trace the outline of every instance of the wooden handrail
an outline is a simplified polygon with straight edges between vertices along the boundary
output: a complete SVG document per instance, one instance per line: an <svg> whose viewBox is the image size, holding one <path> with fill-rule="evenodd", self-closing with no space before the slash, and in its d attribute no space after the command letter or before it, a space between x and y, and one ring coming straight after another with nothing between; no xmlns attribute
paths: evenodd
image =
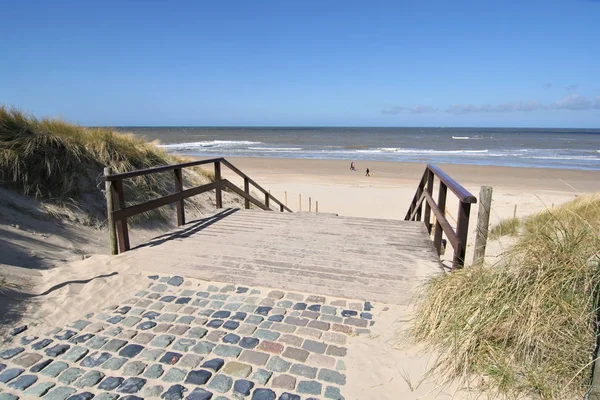
<svg viewBox="0 0 600 400"><path fill-rule="evenodd" d="M405 220L421 221L423 203L425 203L425 208L423 220L429 233L432 234L431 211L435 215L436 221L435 225L433 243L437 253L441 255L442 235L445 234L454 250L452 269L463 268L465 258L470 210L471 204L477 203L477 198L447 174L434 164L428 164L417 188L415 195L405 216ZM448 188L456 195L459 201L457 226L455 231L446 218L446 198ZM439 190L437 204L433 198L434 177L439 179Z"/></svg>
<svg viewBox="0 0 600 400"><path fill-rule="evenodd" d="M157 167L116 174L111 174L111 169L106 167L104 179L107 191L107 213L109 217L109 228L111 240L111 252L115 254L124 252L130 249L127 219L139 214L170 204L176 203L178 226L185 225L184 199L209 191L215 190L217 208L222 208L222 190L231 190L245 199L245 208L249 209L251 203L264 210L272 211L269 205L270 200L279 205L280 212L292 211L249 177L224 158L210 159ZM122 180L166 171L173 171L175 193L167 195L139 204L126 207ZM215 181L211 183L183 190L183 168L214 163ZM241 189L226 179L222 179L221 170L221 163L244 179L244 190ZM252 196L250 189L250 183L264 194L264 202Z"/></svg>

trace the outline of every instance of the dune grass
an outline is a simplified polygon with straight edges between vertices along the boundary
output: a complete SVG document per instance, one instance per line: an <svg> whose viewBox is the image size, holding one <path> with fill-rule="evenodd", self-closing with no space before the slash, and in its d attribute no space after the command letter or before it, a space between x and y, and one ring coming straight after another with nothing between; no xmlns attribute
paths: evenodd
<svg viewBox="0 0 600 400"><path fill-rule="evenodd" d="M154 144L132 135L119 133L107 128L86 128L56 119L39 119L15 109L9 109L2 106L0 110L0 182L39 199L73 206L102 219L105 212L104 200L101 190L103 186L100 177L105 166L111 166L115 173L181 162L186 160L168 154ZM128 203L139 203L173 191L173 174L164 173L124 180ZM201 169L187 169L183 180L188 184L199 184L215 178ZM142 215L138 220L156 217L165 219L170 212L162 208Z"/></svg>
<svg viewBox="0 0 600 400"><path fill-rule="evenodd" d="M501 220L497 225L495 225L490 229L489 236L490 239L497 239L503 236L515 236L519 233L519 229L522 225L522 220L518 218L510 218Z"/></svg>
<svg viewBox="0 0 600 400"><path fill-rule="evenodd" d="M589 387L595 343L595 320L598 307L598 287L600 276L597 266L587 261L600 253L600 196L579 198L564 205L528 218L523 225L523 231L501 266L468 267L452 274L433 278L426 284L418 305L412 332L418 341L428 343L439 355L438 364L433 368L451 378L468 380L476 376L486 376L481 389L516 397L524 395L539 398L581 398Z"/></svg>

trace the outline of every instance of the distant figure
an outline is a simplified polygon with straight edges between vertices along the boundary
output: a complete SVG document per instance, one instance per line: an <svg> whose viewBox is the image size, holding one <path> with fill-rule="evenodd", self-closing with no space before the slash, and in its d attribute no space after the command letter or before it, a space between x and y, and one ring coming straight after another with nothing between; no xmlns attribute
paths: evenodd
<svg viewBox="0 0 600 400"><path fill-rule="evenodd" d="M352 171L356 171L355 164L354 162L351 162L350 169Z"/></svg>
<svg viewBox="0 0 600 400"><path fill-rule="evenodd" d="M370 171L368 167L366 170L366 175L364 175L370 177L371 175L370 176Z"/></svg>

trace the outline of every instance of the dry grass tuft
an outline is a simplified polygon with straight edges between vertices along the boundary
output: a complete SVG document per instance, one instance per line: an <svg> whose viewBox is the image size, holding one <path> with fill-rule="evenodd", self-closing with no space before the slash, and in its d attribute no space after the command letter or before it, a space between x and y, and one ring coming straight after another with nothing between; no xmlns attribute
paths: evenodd
<svg viewBox="0 0 600 400"><path fill-rule="evenodd" d="M428 343L440 356L435 369L454 379L467 379L476 374L487 376L486 385L481 388L516 396L523 395L544 398L581 398L589 388L595 340L595 323L600 270L587 262L600 251L600 196L582 197L564 205L529 218L524 222L524 230L502 266L469 267L452 274L434 278L427 283L418 304L413 330L417 340Z"/></svg>
<svg viewBox="0 0 600 400"><path fill-rule="evenodd" d="M489 234L489 239L497 239L503 236L516 236L519 232L522 225L522 220L518 218L510 218L499 221L501 222L491 228Z"/></svg>
<svg viewBox="0 0 600 400"><path fill-rule="evenodd" d="M0 183L14 188L30 196L83 211L96 220L104 220L105 208L102 192L103 186L99 179L104 167L111 166L115 173L181 162L186 160L168 154L154 144L128 134L122 134L106 128L86 128L55 119L37 119L18 110L0 106ZM173 192L172 174L165 173L125 180L128 203L138 203ZM213 179L210 174L198 168L185 171L184 180L186 185L197 185ZM173 212L164 207L141 216L137 220L156 218L166 220ZM191 199L188 203L193 208L195 203Z"/></svg>

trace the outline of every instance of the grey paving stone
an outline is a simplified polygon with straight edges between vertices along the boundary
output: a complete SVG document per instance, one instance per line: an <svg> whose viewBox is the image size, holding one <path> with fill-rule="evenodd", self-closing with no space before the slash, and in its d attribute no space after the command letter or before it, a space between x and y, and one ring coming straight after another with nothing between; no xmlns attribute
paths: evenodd
<svg viewBox="0 0 600 400"><path fill-rule="evenodd" d="M210 302L210 306L217 309L223 307L225 303L222 301L215 300L215 301Z"/></svg>
<svg viewBox="0 0 600 400"><path fill-rule="evenodd" d="M265 298L259 302L259 306L274 307L275 305L275 299Z"/></svg>
<svg viewBox="0 0 600 400"><path fill-rule="evenodd" d="M253 304L244 304L239 310L239 311L247 313L254 313L255 309L256 311L256 306Z"/></svg>
<svg viewBox="0 0 600 400"><path fill-rule="evenodd" d="M182 382L186 376L187 372L187 371L182 369L176 368L170 368L164 375L162 379L163 381L171 383Z"/></svg>
<svg viewBox="0 0 600 400"><path fill-rule="evenodd" d="M269 361L266 366L266 368L272 371L281 373L283 372L287 372L291 365L291 363L283 359L278 356L273 356Z"/></svg>
<svg viewBox="0 0 600 400"><path fill-rule="evenodd" d="M77 333L76 331L65 329L62 333L55 335L55 338L59 340L67 340L76 335Z"/></svg>
<svg viewBox="0 0 600 400"><path fill-rule="evenodd" d="M336 367L336 370L341 371L347 370L346 369L345 362L342 360L338 360Z"/></svg>
<svg viewBox="0 0 600 400"><path fill-rule="evenodd" d="M19 398L18 396L8 393L0 393L0 400L18 400Z"/></svg>
<svg viewBox="0 0 600 400"><path fill-rule="evenodd" d="M164 353L164 349L146 349L140 354L139 358L145 361L155 361Z"/></svg>
<svg viewBox="0 0 600 400"><path fill-rule="evenodd" d="M204 298L208 298L210 295L210 293L202 291L201 292L197 292L196 295L197 297Z"/></svg>
<svg viewBox="0 0 600 400"><path fill-rule="evenodd" d="M55 361L50 364L50 365L43 369L42 368L41 374L50 377L55 378L61 373L68 368L68 364L64 362L60 361ZM2 381L0 378L0 382Z"/></svg>
<svg viewBox="0 0 600 400"><path fill-rule="evenodd" d="M346 356L347 352L347 348L343 347L333 346L335 345L329 345L327 348L326 354L341 357Z"/></svg>
<svg viewBox="0 0 600 400"><path fill-rule="evenodd" d="M70 385L72 383L80 377L85 373L85 370L79 368L73 367L66 369L58 378L58 381L66 385Z"/></svg>
<svg viewBox="0 0 600 400"><path fill-rule="evenodd" d="M358 314L358 312L354 310L342 310L341 312L341 316L344 317L350 317L357 316Z"/></svg>
<svg viewBox="0 0 600 400"><path fill-rule="evenodd" d="M227 375L218 374L208 383L208 388L216 391L221 393L225 393L229 391L233 384L233 379Z"/></svg>
<svg viewBox="0 0 600 400"><path fill-rule="evenodd" d="M216 329L220 328L221 326L224 322L222 319L212 319L205 325L208 327Z"/></svg>
<svg viewBox="0 0 600 400"><path fill-rule="evenodd" d="M204 362L201 366L203 368L211 370L215 372L217 372L221 369L224 364L224 360L220 358L213 358L215 359L208 360Z"/></svg>
<svg viewBox="0 0 600 400"><path fill-rule="evenodd" d="M106 328L105 324L99 322L95 322L87 326L85 330L90 333L97 333L104 330Z"/></svg>
<svg viewBox="0 0 600 400"><path fill-rule="evenodd" d="M117 338L109 340L107 344L101 350L115 352L117 351L127 344L127 341L122 339L115 339Z"/></svg>
<svg viewBox="0 0 600 400"><path fill-rule="evenodd" d="M307 304L302 302L301 302L294 304L295 305L291 308L294 310L300 310L298 311L305 310L307 308Z"/></svg>
<svg viewBox="0 0 600 400"><path fill-rule="evenodd" d="M346 318L344 321L345 324L349 325L363 328L368 326L368 320L360 318Z"/></svg>
<svg viewBox="0 0 600 400"><path fill-rule="evenodd" d="M70 345L64 344L58 344L45 350L46 355L50 357L56 357L66 352L70 347Z"/></svg>
<svg viewBox="0 0 600 400"><path fill-rule="evenodd" d="M177 319L177 315L172 313L170 313L164 314L164 312L161 316L157 317L157 319L156 320L160 322L173 322Z"/></svg>
<svg viewBox="0 0 600 400"><path fill-rule="evenodd" d="M175 300L175 304L181 305L188 304L191 300L191 298L189 297L180 297Z"/></svg>
<svg viewBox="0 0 600 400"><path fill-rule="evenodd" d="M269 354L250 350L244 350L239 357L239 361L246 362L256 365L264 365L269 357Z"/></svg>
<svg viewBox="0 0 600 400"><path fill-rule="evenodd" d="M38 377L34 375L20 375L20 376L10 382L8 385L10 388L23 391L38 381Z"/></svg>
<svg viewBox="0 0 600 400"><path fill-rule="evenodd" d="M191 338L200 339L204 337L208 331L207 329L200 327L193 327L187 332L187 336Z"/></svg>
<svg viewBox="0 0 600 400"><path fill-rule="evenodd" d="M149 289L155 292L157 292L161 293L166 291L168 287L167 285L163 284L157 284L152 287Z"/></svg>
<svg viewBox="0 0 600 400"><path fill-rule="evenodd" d="M283 323L273 323L272 327L271 328L272 330L284 333L292 333L296 330L296 326L290 325Z"/></svg>
<svg viewBox="0 0 600 400"><path fill-rule="evenodd" d="M301 400L301 398L299 395L290 393L288 392L284 392L279 396L278 400Z"/></svg>
<svg viewBox="0 0 600 400"><path fill-rule="evenodd" d="M296 389L298 393L303 394L320 395L322 390L322 384L316 381L299 381Z"/></svg>
<svg viewBox="0 0 600 400"><path fill-rule="evenodd" d="M327 346L325 343L314 341L315 340L306 339L303 344L302 348L308 351L315 353L321 354L325 353Z"/></svg>
<svg viewBox="0 0 600 400"><path fill-rule="evenodd" d="M315 320L320 316L320 313L312 311L302 311L301 316L307 318Z"/></svg>
<svg viewBox="0 0 600 400"><path fill-rule="evenodd" d="M148 311L142 315L142 317L150 320L154 320L161 315L160 313L153 311Z"/></svg>
<svg viewBox="0 0 600 400"><path fill-rule="evenodd" d="M285 323L296 326L300 326L303 327L307 325L309 321L307 318L299 318L297 317L289 316L284 319Z"/></svg>
<svg viewBox="0 0 600 400"><path fill-rule="evenodd" d="M280 336L280 333L278 332L273 331L264 329L257 329L254 333L255 337L260 339L274 341Z"/></svg>
<svg viewBox="0 0 600 400"><path fill-rule="evenodd" d="M176 322L182 324L190 324L194 321L195 317L190 315L186 315L188 316L183 316L179 318Z"/></svg>
<svg viewBox="0 0 600 400"><path fill-rule="evenodd" d="M167 389L167 391L163 393L161 397L162 399L171 400L179 400L183 399L184 393L188 391L188 389L181 385L177 384L172 386Z"/></svg>
<svg viewBox="0 0 600 400"><path fill-rule="evenodd" d="M269 321L263 321L259 326L259 328L264 329L270 329L273 324L273 322Z"/></svg>
<svg viewBox="0 0 600 400"><path fill-rule="evenodd" d="M46 339L48 338L44 339L43 339L33 344L31 347L34 350L40 350L44 348L54 341L51 339Z"/></svg>
<svg viewBox="0 0 600 400"><path fill-rule="evenodd" d="M118 394L110 393L103 393L96 395L94 398L94 400L115 400L119 398L119 396Z"/></svg>
<svg viewBox="0 0 600 400"><path fill-rule="evenodd" d="M108 391L116 389L117 387L121 385L124 380L124 378L120 377L111 377L113 376L105 378L100 384L99 383L98 389L102 390L106 390Z"/></svg>
<svg viewBox="0 0 600 400"><path fill-rule="evenodd" d="M250 395L251 391L252 390L254 386L254 382L248 380L242 379L240 379L235 381L233 389L234 393L238 393L244 396L246 396Z"/></svg>
<svg viewBox="0 0 600 400"><path fill-rule="evenodd" d="M246 287L238 287L236 291L236 293L246 293L248 292L248 288Z"/></svg>
<svg viewBox="0 0 600 400"><path fill-rule="evenodd" d="M80 360L87 355L89 351L87 348L80 346L75 346L66 353L63 357L64 360L75 363L76 362Z"/></svg>
<svg viewBox="0 0 600 400"><path fill-rule="evenodd" d="M122 321L125 317L118 315L120 316L113 316L106 321L112 324L117 324Z"/></svg>
<svg viewBox="0 0 600 400"><path fill-rule="evenodd" d="M204 307L209 304L209 301L205 299L194 299L191 304L193 306L200 307Z"/></svg>
<svg viewBox="0 0 600 400"><path fill-rule="evenodd" d="M222 300L227 300L229 296L226 294L215 294L209 297L212 300L219 300L224 301ZM216 317L219 318L223 318L221 317Z"/></svg>
<svg viewBox="0 0 600 400"><path fill-rule="evenodd" d="M219 356L224 357L231 357L235 358L238 357L242 350L240 347L221 344L219 344L213 349L213 353Z"/></svg>
<svg viewBox="0 0 600 400"><path fill-rule="evenodd" d="M313 339L318 339L322 336L323 332L319 330L311 328L304 327L300 327L294 332L298 335L305 336L309 337Z"/></svg>
<svg viewBox="0 0 600 400"><path fill-rule="evenodd" d="M280 314L276 314L268 317L268 321L276 322L280 322L283 321L284 317L284 315Z"/></svg>
<svg viewBox="0 0 600 400"><path fill-rule="evenodd" d="M190 329L190 327L185 325L174 325L169 331L170 334L178 335L182 335Z"/></svg>
<svg viewBox="0 0 600 400"><path fill-rule="evenodd" d="M240 335L249 335L253 334L256 330L257 329L256 325L254 325L246 323L242 323L238 329L237 329L236 333Z"/></svg>
<svg viewBox="0 0 600 400"><path fill-rule="evenodd" d="M127 316L121 323L121 325L128 327L132 327L140 321L141 321L141 318L136 316Z"/></svg>
<svg viewBox="0 0 600 400"><path fill-rule="evenodd" d="M309 353L309 352L303 349L299 349L291 347L287 347L283 353L282 355L287 358L290 358L301 362L305 362L308 357Z"/></svg>
<svg viewBox="0 0 600 400"><path fill-rule="evenodd" d="M140 316L146 311L144 308L135 308L131 310L129 314L131 315Z"/></svg>
<svg viewBox="0 0 600 400"><path fill-rule="evenodd" d="M272 387L284 389L293 390L295 387L296 382L296 378L290 375L286 374L282 374L277 376L272 380L271 385Z"/></svg>
<svg viewBox="0 0 600 400"><path fill-rule="evenodd" d="M95 386L99 382L105 377L104 373L97 371L89 371L78 380L74 385L75 386L80 388L91 387Z"/></svg>
<svg viewBox="0 0 600 400"><path fill-rule="evenodd" d="M127 379L121 384L116 392L129 394L136 393L147 383L146 379L136 377L132 377Z"/></svg>
<svg viewBox="0 0 600 400"><path fill-rule="evenodd" d="M228 320L223 324L223 328L230 330L234 330L238 328L239 326L240 325L238 321Z"/></svg>
<svg viewBox="0 0 600 400"><path fill-rule="evenodd" d="M74 337L69 340L71 342L75 344L85 343L86 342L94 337L95 335L91 333L85 333L87 334L82 334Z"/></svg>
<svg viewBox="0 0 600 400"><path fill-rule="evenodd" d="M252 315L245 319L247 324L252 324L257 325L264 321L265 319L259 315Z"/></svg>
<svg viewBox="0 0 600 400"><path fill-rule="evenodd" d="M38 363L32 367L30 368L30 372L35 373L37 373L41 371L50 364L53 360L51 359L47 359Z"/></svg>
<svg viewBox="0 0 600 400"><path fill-rule="evenodd" d="M155 338L155 339L150 342L150 345L155 347L164 348L168 347L174 340L176 336L170 335L161 335L156 337Z"/></svg>
<svg viewBox="0 0 600 400"><path fill-rule="evenodd" d="M293 303L292 301L288 300L281 300L276 303L276 305L279 307L288 308L292 307Z"/></svg>
<svg viewBox="0 0 600 400"><path fill-rule="evenodd" d="M26 368L31 366L38 362L42 359L42 355L35 353L22 353L12 361L18 365Z"/></svg>
<svg viewBox="0 0 600 400"><path fill-rule="evenodd" d="M141 332L143 333L138 333L133 340L134 343L143 344L147 344L152 340L154 339L155 335L148 332Z"/></svg>
<svg viewBox="0 0 600 400"><path fill-rule="evenodd" d="M88 341L86 345L88 348L97 350L104 346L108 341L108 339L103 337L97 336L95 336Z"/></svg>
<svg viewBox="0 0 600 400"><path fill-rule="evenodd" d="M20 338L20 343L23 345L27 345L31 343L39 338L38 336L25 336Z"/></svg>
<svg viewBox="0 0 600 400"><path fill-rule="evenodd" d="M124 329L118 326L116 326L111 328L110 329L105 331L104 334L108 336L114 336L112 337L119 335L123 330Z"/></svg>
<svg viewBox="0 0 600 400"><path fill-rule="evenodd" d="M330 328L330 323L321 321L313 320L314 321L310 321L307 326L310 328L319 329L319 330L328 331Z"/></svg>
<svg viewBox="0 0 600 400"><path fill-rule="evenodd" d="M235 285L227 285L222 288L221 288L220 292L231 292L236 290Z"/></svg>
<svg viewBox="0 0 600 400"><path fill-rule="evenodd" d="M258 388L256 389L255 389L252 395L252 400L275 400L276 396L275 392L270 389L262 388Z"/></svg>
<svg viewBox="0 0 600 400"><path fill-rule="evenodd" d="M290 370L290 373L307 378L311 379L315 379L317 375L317 368L316 368L301 364L293 364Z"/></svg>
<svg viewBox="0 0 600 400"><path fill-rule="evenodd" d="M325 398L329 399L338 400L344 400L344 398L341 394L340 390L338 387L328 386L325 391Z"/></svg>
<svg viewBox="0 0 600 400"><path fill-rule="evenodd" d="M161 363L170 365L174 365L179 361L182 356L182 354L174 352L166 352L161 358L159 361Z"/></svg>
<svg viewBox="0 0 600 400"><path fill-rule="evenodd" d="M224 343L233 344L237 344L240 340L240 336L237 335L232 333L228 333L230 334L226 334L222 339L222 340Z"/></svg>
<svg viewBox="0 0 600 400"><path fill-rule="evenodd" d="M192 351L198 354L204 355L208 354L212 351L215 346L214 344L207 342L200 342L194 346L191 350Z"/></svg>
<svg viewBox="0 0 600 400"><path fill-rule="evenodd" d="M61 331L61 328L55 327L45 333L45 335L50 336L55 334Z"/></svg>
<svg viewBox="0 0 600 400"><path fill-rule="evenodd" d="M163 386L159 385L153 385L151 386L145 386L142 393L143 393L144 398L158 398L164 390Z"/></svg>
<svg viewBox="0 0 600 400"><path fill-rule="evenodd" d="M123 374L127 376L137 376L141 374L143 372L147 365L146 363L139 361L132 361L125 365L125 366L123 370Z"/></svg>
<svg viewBox="0 0 600 400"><path fill-rule="evenodd" d="M216 331L211 331L205 338L213 342L217 342L221 340L224 335L225 337L226 333L225 331L218 330L214 330Z"/></svg>
<svg viewBox="0 0 600 400"><path fill-rule="evenodd" d="M273 373L264 369L259 369L252 375L251 380L256 382L259 385L266 385Z"/></svg>
<svg viewBox="0 0 600 400"><path fill-rule="evenodd" d="M143 350L144 350L144 346L137 344L128 344L128 345L122 348L119 352L119 356L123 357L132 358L136 356Z"/></svg>
<svg viewBox="0 0 600 400"><path fill-rule="evenodd" d="M197 385L204 385L211 378L212 374L212 373L206 370L192 370L194 371L190 371L185 379L185 383Z"/></svg>
<svg viewBox="0 0 600 400"><path fill-rule="evenodd" d="M76 392L77 391L73 388L67 387L61 386L63 387L57 387L53 389L44 396L44 400L64 400Z"/></svg>
<svg viewBox="0 0 600 400"><path fill-rule="evenodd" d="M345 385L346 383L346 376L337 371L326 369L321 369L318 374L318 379L326 382L333 383L340 385Z"/></svg>
<svg viewBox="0 0 600 400"><path fill-rule="evenodd" d="M255 311L255 313L260 315L267 316L270 312L272 309L272 307L264 306L259 306Z"/></svg>
<svg viewBox="0 0 600 400"><path fill-rule="evenodd" d="M41 382L36 385L29 388L24 392L25 395L30 396L41 397L45 395L49 390L55 386L55 382Z"/></svg>
<svg viewBox="0 0 600 400"><path fill-rule="evenodd" d="M178 351L187 352L190 348L196 344L196 340L183 338L178 340L174 343L174 344L172 348L173 350Z"/></svg>
<svg viewBox="0 0 600 400"><path fill-rule="evenodd" d="M202 361L203 357L201 356L196 355L192 354L185 354L181 359L179 362L179 366L180 366L184 368L194 368Z"/></svg>
<svg viewBox="0 0 600 400"><path fill-rule="evenodd" d="M83 359L80 364L83 367L90 368L94 368L100 365L113 356L109 353L105 352L100 352L96 351Z"/></svg>
<svg viewBox="0 0 600 400"><path fill-rule="evenodd" d="M119 370L128 360L127 358L119 357L114 357L102 364L102 368L109 370Z"/></svg>
<svg viewBox="0 0 600 400"><path fill-rule="evenodd" d="M243 337L239 342L239 344L242 348L247 349L252 349L258 345L259 343L259 339L250 337Z"/></svg>
<svg viewBox="0 0 600 400"><path fill-rule="evenodd" d="M233 311L237 311L242 305L242 303L233 302L231 303L226 303L223 308L224 310Z"/></svg>
<svg viewBox="0 0 600 400"><path fill-rule="evenodd" d="M180 276L173 276L167 280L167 284L173 286L177 287L181 285L184 281L184 279Z"/></svg>
<svg viewBox="0 0 600 400"><path fill-rule="evenodd" d="M144 377L151 379L156 379L163 375L164 371L163 367L159 364L154 364L147 368L143 374Z"/></svg>
<svg viewBox="0 0 600 400"><path fill-rule="evenodd" d="M211 399L212 395L212 392L207 391L201 388L195 388L186 398L186 400L207 400Z"/></svg>
<svg viewBox="0 0 600 400"><path fill-rule="evenodd" d="M252 367L249 365L237 362L238 361L229 361L221 371L224 374L239 378L246 378L252 371Z"/></svg>

